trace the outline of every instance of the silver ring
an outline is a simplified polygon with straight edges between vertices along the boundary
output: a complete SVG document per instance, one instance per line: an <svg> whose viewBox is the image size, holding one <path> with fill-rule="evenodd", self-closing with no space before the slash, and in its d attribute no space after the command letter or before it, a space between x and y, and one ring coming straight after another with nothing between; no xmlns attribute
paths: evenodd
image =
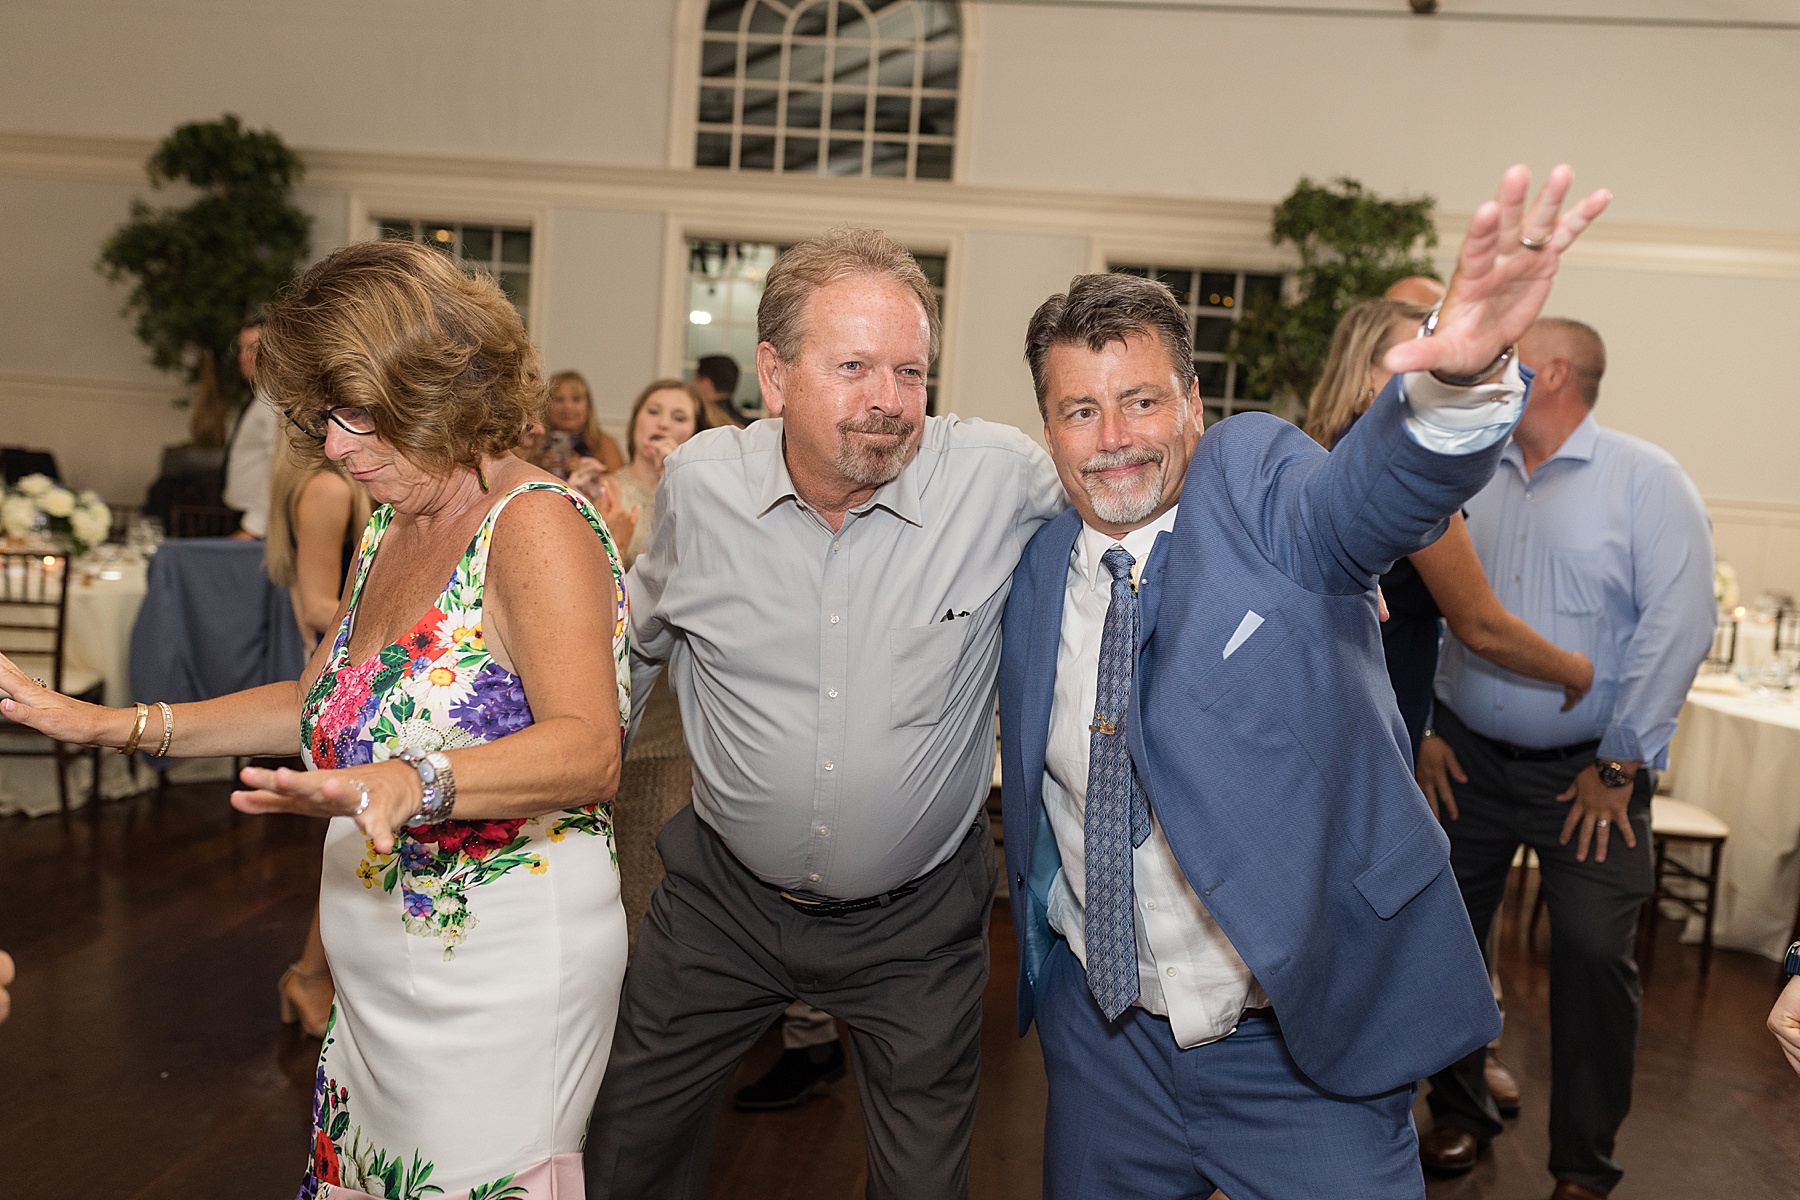
<svg viewBox="0 0 1800 1200"><path fill-rule="evenodd" d="M359 779L351 779L349 784L360 793L360 801L357 807L350 815L353 819L362 816L367 810L370 804L370 791L365 783Z"/></svg>
<svg viewBox="0 0 1800 1200"><path fill-rule="evenodd" d="M41 688L49 689L49 684L41 678L35 677L31 677L32 682Z"/></svg>
<svg viewBox="0 0 1800 1200"><path fill-rule="evenodd" d="M1602 818L1597 823L1597 827L1603 829L1610 827L1610 820Z"/></svg>
<svg viewBox="0 0 1800 1200"><path fill-rule="evenodd" d="M1548 236L1540 241L1534 241L1522 235L1519 238L1519 243L1525 248L1534 252L1543 251L1550 243L1553 238Z"/></svg>

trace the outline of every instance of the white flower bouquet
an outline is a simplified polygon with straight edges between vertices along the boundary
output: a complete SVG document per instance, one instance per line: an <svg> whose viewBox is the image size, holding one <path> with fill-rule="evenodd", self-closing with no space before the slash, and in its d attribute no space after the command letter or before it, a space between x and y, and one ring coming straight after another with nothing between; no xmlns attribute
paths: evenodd
<svg viewBox="0 0 1800 1200"><path fill-rule="evenodd" d="M11 539L25 540L34 533L68 539L77 554L84 553L106 541L111 529L112 514L98 493L88 490L77 493L40 474L27 475L0 493L0 533Z"/></svg>

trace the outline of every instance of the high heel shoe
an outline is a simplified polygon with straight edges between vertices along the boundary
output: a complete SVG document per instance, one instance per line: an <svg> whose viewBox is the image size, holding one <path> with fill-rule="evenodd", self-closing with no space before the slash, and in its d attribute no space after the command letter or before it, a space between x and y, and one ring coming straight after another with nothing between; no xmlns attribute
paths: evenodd
<svg viewBox="0 0 1800 1200"><path fill-rule="evenodd" d="M302 1002L295 998L294 989L298 981L314 982L331 979L328 971L312 972L302 971L299 964L295 962L283 973L278 984L279 1011L282 1024L299 1024L303 1033L310 1038L322 1039L326 1031L330 1009L329 1004L324 1015L315 1022L305 1019Z"/></svg>

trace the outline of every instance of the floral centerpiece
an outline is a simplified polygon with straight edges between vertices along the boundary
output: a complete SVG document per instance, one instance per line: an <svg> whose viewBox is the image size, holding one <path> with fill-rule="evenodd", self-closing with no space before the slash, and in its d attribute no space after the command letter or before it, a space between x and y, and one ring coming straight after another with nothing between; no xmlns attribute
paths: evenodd
<svg viewBox="0 0 1800 1200"><path fill-rule="evenodd" d="M89 490L76 493L39 473L24 477L0 494L0 532L8 538L23 539L37 533L68 540L77 554L84 553L106 541L111 529L112 513L97 492Z"/></svg>

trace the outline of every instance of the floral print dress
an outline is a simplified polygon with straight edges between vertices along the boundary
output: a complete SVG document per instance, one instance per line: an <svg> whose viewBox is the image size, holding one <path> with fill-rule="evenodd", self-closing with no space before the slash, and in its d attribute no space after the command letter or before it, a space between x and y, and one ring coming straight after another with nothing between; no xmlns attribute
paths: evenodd
<svg viewBox="0 0 1800 1200"><path fill-rule="evenodd" d="M610 1048L627 947L609 805L596 805L528 819L453 821L399 835L393 854L381 855L348 817L332 820L324 851L320 925L338 990L315 1078L312 1148L300 1200L579 1198L585 1126ZM609 532L586 500L558 485L531 482L495 503L434 605L402 638L355 664L346 653L363 588L393 511L377 509L364 533L347 614L326 667L302 704L302 751L313 769L333 769L383 761L406 749L422 752L472 746L520 731L534 719L519 678L493 660L482 637L485 572L496 519L514 495L548 489L567 496L605 543L617 590L613 640L621 730L629 714L626 617L620 559Z"/></svg>

